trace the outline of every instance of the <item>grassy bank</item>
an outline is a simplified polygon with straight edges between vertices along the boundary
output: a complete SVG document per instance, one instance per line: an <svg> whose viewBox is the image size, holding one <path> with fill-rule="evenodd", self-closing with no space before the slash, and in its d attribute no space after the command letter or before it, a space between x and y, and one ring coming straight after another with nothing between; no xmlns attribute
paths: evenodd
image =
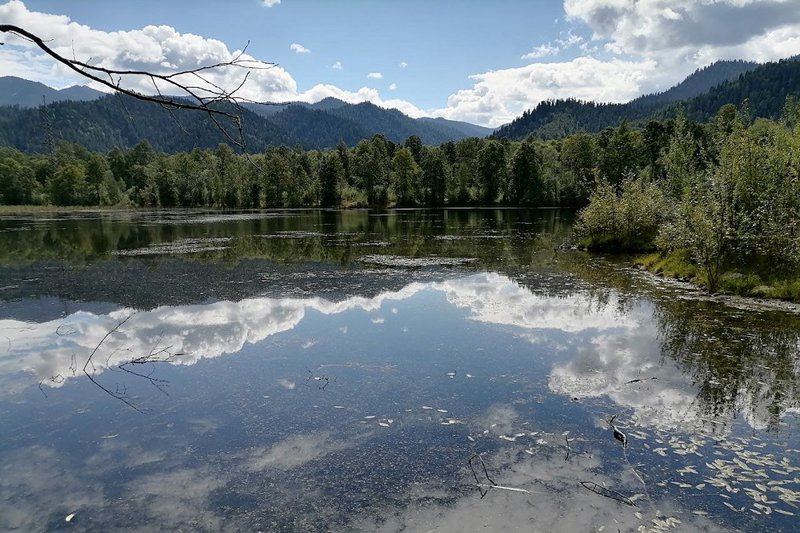
<svg viewBox="0 0 800 533"><path fill-rule="evenodd" d="M772 272L758 272L754 270L738 270L730 269L723 272L717 283L716 292L756 298L769 298L800 302L800 274L790 275L783 275ZM708 288L708 283L702 270L691 262L689 254L685 249L669 253L654 253L640 256L634 260L636 264L654 274L693 283L704 288Z"/></svg>

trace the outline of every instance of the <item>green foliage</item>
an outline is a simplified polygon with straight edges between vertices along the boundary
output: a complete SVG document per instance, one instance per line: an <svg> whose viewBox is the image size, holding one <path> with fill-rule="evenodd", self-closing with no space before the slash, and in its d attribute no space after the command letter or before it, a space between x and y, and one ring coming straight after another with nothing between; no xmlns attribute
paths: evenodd
<svg viewBox="0 0 800 533"><path fill-rule="evenodd" d="M481 184L481 199L484 205L490 206L495 204L498 201L500 192L506 183L507 178L506 153L504 145L498 141L490 140L484 144L478 154L477 169L477 175Z"/></svg>
<svg viewBox="0 0 800 533"><path fill-rule="evenodd" d="M544 204L543 200L545 196L544 186L541 175L538 157L533 143L527 141L520 144L511 159L507 192L505 196L507 202L513 205L526 205L539 206Z"/></svg>
<svg viewBox="0 0 800 533"><path fill-rule="evenodd" d="M392 179L396 197L397 205L402 206L413 206L418 204L420 194L419 194L421 170L415 161L410 149L404 148L396 150L392 163Z"/></svg>
<svg viewBox="0 0 800 533"><path fill-rule="evenodd" d="M652 248L658 228L668 215L668 204L664 195L658 185L646 179L630 175L621 182L621 192L617 194L617 187L606 181L601 182L591 196L589 205L580 212L576 229L577 234L586 239L586 245L592 249L639 250Z"/></svg>

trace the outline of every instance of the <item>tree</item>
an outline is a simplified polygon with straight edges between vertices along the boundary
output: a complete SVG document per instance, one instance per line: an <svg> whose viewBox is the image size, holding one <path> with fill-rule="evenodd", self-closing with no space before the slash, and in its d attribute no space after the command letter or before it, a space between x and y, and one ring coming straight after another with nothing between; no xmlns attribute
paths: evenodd
<svg viewBox="0 0 800 533"><path fill-rule="evenodd" d="M507 198L513 205L531 205L538 206L542 205L544 194L539 165L535 148L532 142L526 141L519 145L511 160L511 165Z"/></svg>
<svg viewBox="0 0 800 533"><path fill-rule="evenodd" d="M637 170L640 150L640 141L639 134L631 129L625 120L618 128L604 130L599 136L598 143L600 150L600 155L598 164L600 172L611 184L618 186L629 172Z"/></svg>
<svg viewBox="0 0 800 533"><path fill-rule="evenodd" d="M478 177L481 188L481 198L485 205L489 206L496 204L501 188L505 184L507 175L506 164L506 153L503 144L495 140L488 140L478 154Z"/></svg>
<svg viewBox="0 0 800 533"><path fill-rule="evenodd" d="M343 141L339 141L336 147L337 154L340 160L342 167L343 174L344 180L347 184L350 184L351 174L351 162L350 153L346 143Z"/></svg>
<svg viewBox="0 0 800 533"><path fill-rule="evenodd" d="M566 138L561 142L560 158L562 179L570 179L574 192L576 205L585 205L588 201L589 196L595 185L595 178L597 171L597 146L593 136L583 133L579 133Z"/></svg>
<svg viewBox="0 0 800 533"><path fill-rule="evenodd" d="M401 206L415 206L418 200L419 180L421 170L415 161L410 149L402 148L396 151L392 162L394 179L393 179L395 191L397 198L397 204Z"/></svg>
<svg viewBox="0 0 800 533"><path fill-rule="evenodd" d="M442 150L435 148L425 150L422 165L422 177L421 179L424 199L424 203L428 206L433 207L440 207L445 205L447 190L447 174L445 158Z"/></svg>
<svg viewBox="0 0 800 533"><path fill-rule="evenodd" d="M419 164L422 162L423 154L423 144L420 136L412 135L407 138L405 142L404 147L410 151L415 161Z"/></svg>
<svg viewBox="0 0 800 533"><path fill-rule="evenodd" d="M690 124L686 119L682 109L680 109L666 150L662 158L662 163L664 167L667 179L669 193L675 198L680 198L693 182L698 171L698 154L697 145Z"/></svg>
<svg viewBox="0 0 800 533"><path fill-rule="evenodd" d="M340 182L342 181L343 169L341 162L341 158L339 154L329 152L324 154L320 164L319 177L321 192L321 205L324 207L339 207L341 200L341 195Z"/></svg>

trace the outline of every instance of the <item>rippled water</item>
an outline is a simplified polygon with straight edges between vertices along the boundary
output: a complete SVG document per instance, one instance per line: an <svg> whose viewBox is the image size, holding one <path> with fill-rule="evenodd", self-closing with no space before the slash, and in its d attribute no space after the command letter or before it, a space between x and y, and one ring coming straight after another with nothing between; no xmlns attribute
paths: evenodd
<svg viewBox="0 0 800 533"><path fill-rule="evenodd" d="M38 530L347 531L639 531L794 531L800 511L800 443L798 438L800 318L789 309L772 309L741 301L711 299L692 289L649 278L623 261L558 250L569 230L572 213L547 210L455 210L451 211L215 213L211 212L89 213L42 217L6 217L0 226L0 529Z"/></svg>

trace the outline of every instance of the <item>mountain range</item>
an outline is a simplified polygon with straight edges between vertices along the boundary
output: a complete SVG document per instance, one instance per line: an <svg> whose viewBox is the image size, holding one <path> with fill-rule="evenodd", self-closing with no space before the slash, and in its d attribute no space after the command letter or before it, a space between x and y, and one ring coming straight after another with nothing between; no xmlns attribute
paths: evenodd
<svg viewBox="0 0 800 533"><path fill-rule="evenodd" d="M368 102L350 104L334 98L327 98L316 103L244 104L235 112L241 115L247 150L255 151L278 145L300 146L305 149L330 148L343 141L350 147L379 133L398 144L414 134L430 145L472 137L492 137L502 139L522 139L532 135L544 139L561 137L579 132L597 132L626 120L638 126L652 119L664 119L675 115L678 106L682 106L687 117L706 122L725 103L739 104L749 98L753 117L775 117L781 113L787 95L800 94L800 61L795 58L764 64L741 61L720 61L697 71L667 91L642 96L623 104L606 104L569 99L545 101L495 131L473 124L436 118L412 118L395 109L385 109ZM167 152L188 151L194 148L212 148L230 139L209 123L205 114L192 112L171 112L157 105L121 95L108 95L86 87L75 86L58 91L39 83L12 77L0 77L0 145L12 146L24 151L45 151L53 142L64 141L79 143L91 150L104 151L114 148L129 148L146 138L156 150ZM238 135L231 124L227 124L232 136Z"/></svg>
<svg viewBox="0 0 800 533"><path fill-rule="evenodd" d="M46 150L46 144L54 139L80 143L90 149L104 151L115 147L128 148L145 138L158 150L169 152L213 147L227 140L220 132L213 131L202 113L171 113L157 105L118 95L110 95L84 87L72 87L59 91L39 83L13 77L0 77L0 143L28 151ZM298 145L306 149L334 147L341 140L350 146L381 133L394 142L401 143L414 134L426 144L434 144L471 137L485 137L494 130L464 122L428 118L414 119L395 109L385 109L368 102L353 105L332 97L313 104L298 102L280 104L242 104L243 109L237 111L246 127L248 149L254 150L276 145Z"/></svg>

